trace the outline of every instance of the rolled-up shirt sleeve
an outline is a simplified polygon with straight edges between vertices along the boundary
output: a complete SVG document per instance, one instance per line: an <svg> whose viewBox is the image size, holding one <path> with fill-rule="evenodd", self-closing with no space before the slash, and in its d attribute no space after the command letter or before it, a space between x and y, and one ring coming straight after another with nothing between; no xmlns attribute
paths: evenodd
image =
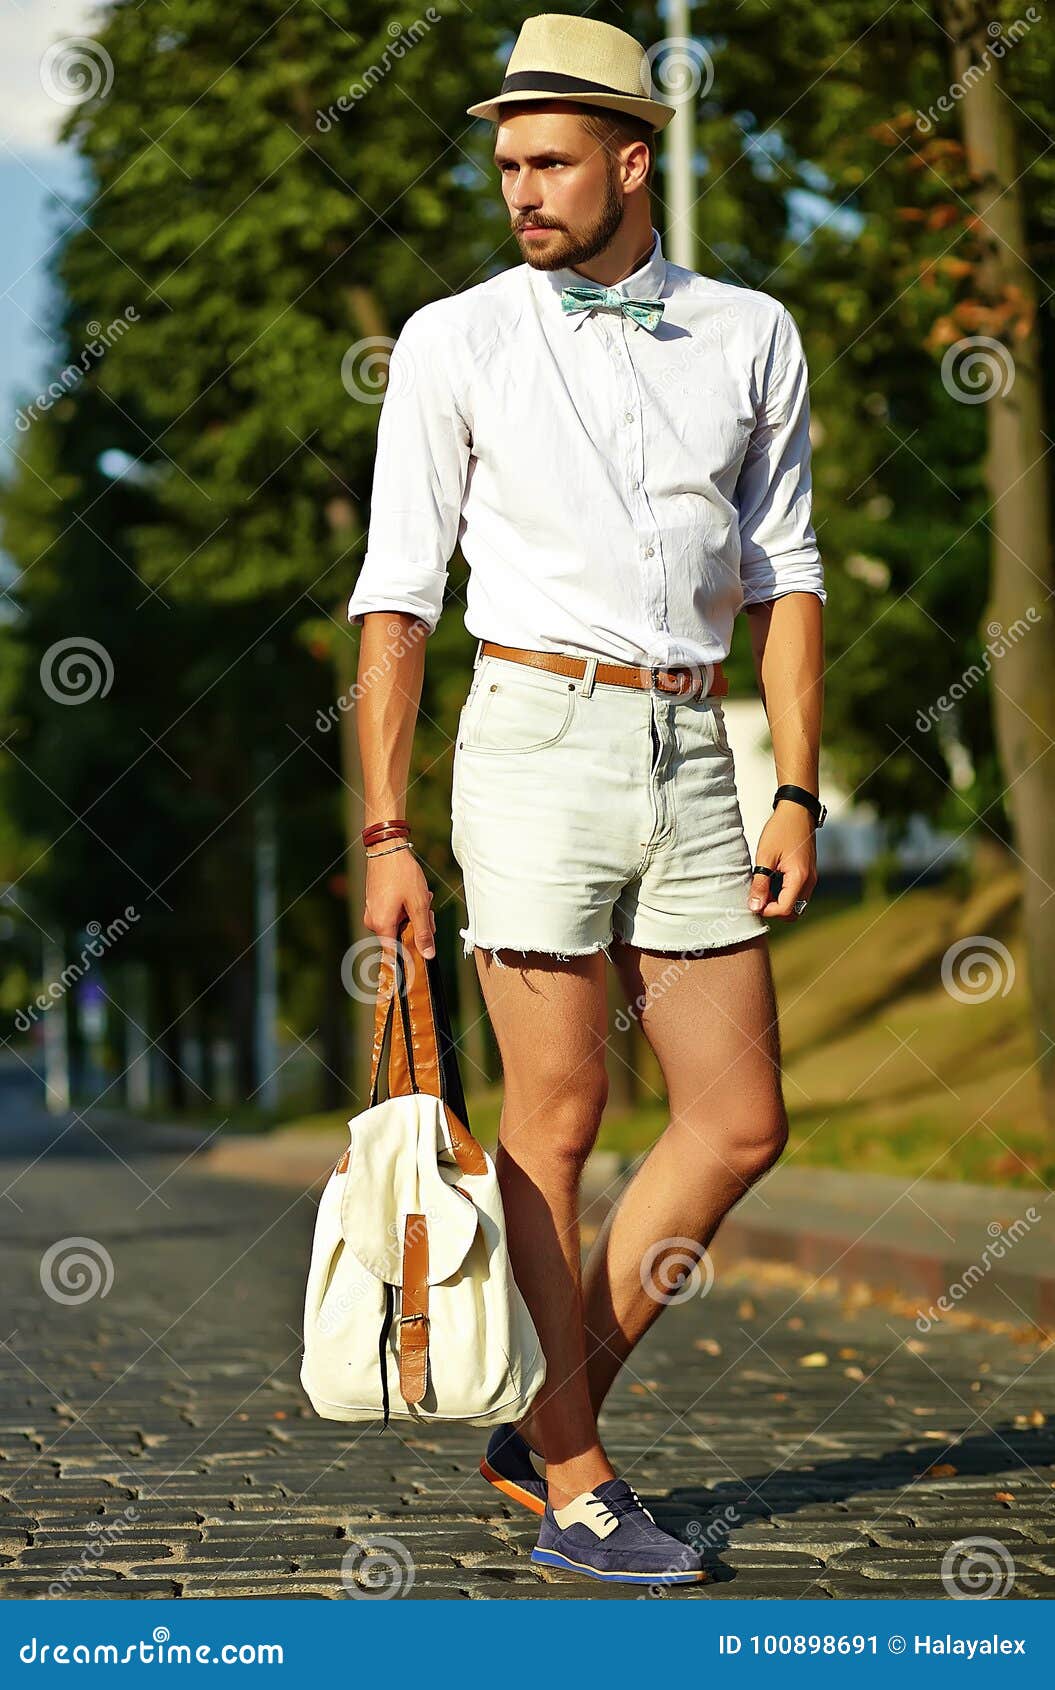
<svg viewBox="0 0 1055 1690"><path fill-rule="evenodd" d="M457 545L472 434L454 387L443 324L435 325L428 306L411 315L390 352L387 386L378 424L366 555L348 605L349 620L360 625L367 612L392 610L407 612L425 621L432 635L439 620L450 559Z"/></svg>
<svg viewBox="0 0 1055 1690"><path fill-rule="evenodd" d="M741 548L740 573L745 605L763 603L793 591L811 591L826 603L823 568L812 522L810 411L807 364L797 326L783 306L757 421L736 486Z"/></svg>

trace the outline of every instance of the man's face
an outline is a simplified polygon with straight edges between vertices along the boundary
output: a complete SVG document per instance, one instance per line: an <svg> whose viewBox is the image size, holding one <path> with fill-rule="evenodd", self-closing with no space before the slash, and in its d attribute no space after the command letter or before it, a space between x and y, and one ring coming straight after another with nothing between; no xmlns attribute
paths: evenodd
<svg viewBox="0 0 1055 1690"><path fill-rule="evenodd" d="M513 230L525 261L539 271L581 265L605 249L619 227L624 213L624 195L618 169L597 140L585 131L578 115L561 101L518 113L499 123L494 151Z"/></svg>

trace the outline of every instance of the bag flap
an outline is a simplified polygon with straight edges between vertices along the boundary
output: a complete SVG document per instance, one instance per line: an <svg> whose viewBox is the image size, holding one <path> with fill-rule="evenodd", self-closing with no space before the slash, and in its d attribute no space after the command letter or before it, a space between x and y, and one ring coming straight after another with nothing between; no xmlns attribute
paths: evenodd
<svg viewBox="0 0 1055 1690"><path fill-rule="evenodd" d="M437 1284L456 1273L474 1240L479 1220L471 1197L455 1189L455 1182L465 1178L454 1163L440 1164L439 1155L450 1156L442 1100L424 1093L392 1097L357 1116L350 1123L351 1145L341 1202L341 1227L345 1245L372 1275L391 1284L402 1285L404 1232L408 1214L424 1215L428 1232L429 1284Z"/></svg>

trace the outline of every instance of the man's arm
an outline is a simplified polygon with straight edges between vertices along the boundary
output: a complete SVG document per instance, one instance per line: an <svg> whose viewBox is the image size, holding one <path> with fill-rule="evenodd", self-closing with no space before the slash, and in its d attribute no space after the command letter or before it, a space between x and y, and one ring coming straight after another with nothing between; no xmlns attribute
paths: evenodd
<svg viewBox="0 0 1055 1690"><path fill-rule="evenodd" d="M757 678L772 737L776 785L795 784L816 795L819 789L819 753L823 706L823 606L826 599L821 560L812 523L808 372L799 334L787 310L782 312L759 419L737 486L741 541L741 574ZM817 882L814 820L802 805L782 799L762 833L754 861L784 873L780 897L773 900L768 876L754 876L748 905L767 918L792 919L795 899L810 896Z"/></svg>
<svg viewBox="0 0 1055 1690"><path fill-rule="evenodd" d="M367 552L348 607L349 619L362 626L357 679L359 701L357 729L363 774L365 824L407 815L407 791L415 726L422 692L426 641L439 623L449 560L457 543L471 436L447 370L442 345L420 312L410 319L390 355L388 384L379 422ZM432 894L416 856L390 842L369 849L364 924L382 938L394 938L404 912L411 918L416 946L426 958L435 954Z"/></svg>

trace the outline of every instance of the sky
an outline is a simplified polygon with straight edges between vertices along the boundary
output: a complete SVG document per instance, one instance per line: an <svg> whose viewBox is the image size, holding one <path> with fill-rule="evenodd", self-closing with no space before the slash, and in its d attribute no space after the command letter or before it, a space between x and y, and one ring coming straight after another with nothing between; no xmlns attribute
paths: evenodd
<svg viewBox="0 0 1055 1690"><path fill-rule="evenodd" d="M51 345L47 332L49 281L46 267L49 251L71 216L61 200L74 207L83 192L81 170L70 147L58 145L55 135L67 109L49 96L41 79L41 62L50 44L75 36L91 36L94 22L105 15L106 7L83 0L0 0L0 215L5 238L0 242L0 470L8 464L11 447L19 444L13 418L18 405L33 397L53 372Z"/></svg>

